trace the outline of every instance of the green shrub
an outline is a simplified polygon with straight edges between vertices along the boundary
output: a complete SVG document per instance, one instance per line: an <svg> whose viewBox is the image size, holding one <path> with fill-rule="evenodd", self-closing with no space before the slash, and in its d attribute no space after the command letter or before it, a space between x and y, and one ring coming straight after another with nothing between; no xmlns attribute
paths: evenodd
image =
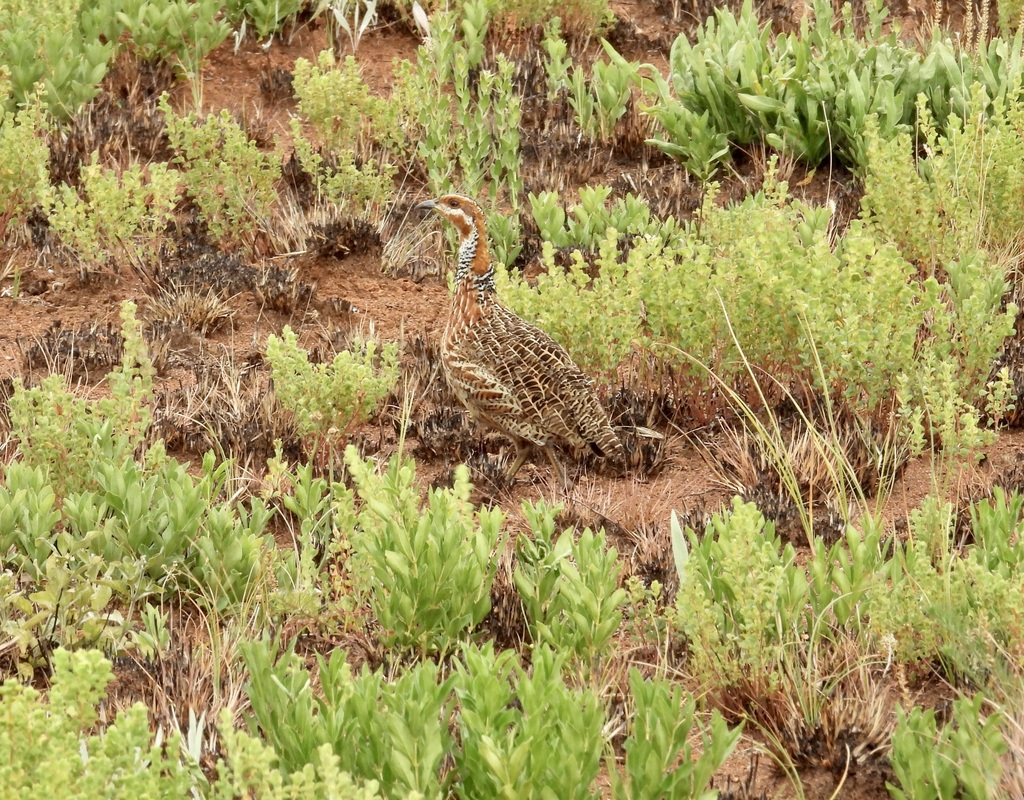
<svg viewBox="0 0 1024 800"><path fill-rule="evenodd" d="M121 563L111 563L96 552L104 532L96 530L72 534L65 531L15 528L14 532L24 540L30 532L39 535L31 543L36 552L31 560L26 560L20 547L10 543L11 528L6 523L0 537L0 557L11 570L3 573L10 581L0 580L0 635L5 643L4 649L22 680L31 680L37 669L49 670L55 649L62 647L69 649L94 648L110 651L122 648L131 623L111 602L114 597L131 597L130 585L135 572ZM18 499L33 506L37 497L18 486ZM13 507L0 497L0 514L8 516ZM19 480L8 470L8 478L13 483Z"/></svg>
<svg viewBox="0 0 1024 800"><path fill-rule="evenodd" d="M808 630L823 624L827 626L826 630L845 631L858 636L868 628L866 598L881 588L889 555L888 546L884 541L882 521L864 515L856 526L848 524L845 535L828 548L821 539L815 539L812 546L812 556L807 565L811 617L807 619Z"/></svg>
<svg viewBox="0 0 1024 800"><path fill-rule="evenodd" d="M642 341L639 320L642 306L634 288L643 278L633 279L632 268L646 271L648 263L653 271L666 263L643 258L662 247L653 245L634 248L624 265L618 258L618 233L611 229L597 241L599 274L592 280L582 253L575 250L568 271L556 266L554 247L547 241L542 247L542 261L547 269L539 276L535 287L530 286L520 274L500 271L498 277L498 291L503 300L524 317L534 322L568 350L576 362L587 373L605 375L614 380L617 369Z"/></svg>
<svg viewBox="0 0 1024 800"><path fill-rule="evenodd" d="M259 230L266 222L277 199L275 185L281 174L281 163L270 154L262 153L226 109L201 121L194 112L180 117L171 108L165 94L158 105L165 117L165 130L175 153L175 161L183 167L182 177L186 190L199 206L202 217L214 237L228 245L241 242L251 247L255 240L255 233L243 235L239 231Z"/></svg>
<svg viewBox="0 0 1024 800"><path fill-rule="evenodd" d="M572 65L572 58L568 55L568 45L562 37L561 21L560 17L553 17L544 24L544 37L541 43L547 57L544 63L545 72L547 77L547 101L552 104L558 97L560 93L569 88L569 69Z"/></svg>
<svg viewBox="0 0 1024 800"><path fill-rule="evenodd" d="M473 511L468 501L471 489L466 466L457 466L454 487L445 490L431 489L424 506L415 485L414 462L393 458L382 476L376 473L371 462L361 461L351 446L344 457L363 505L355 512L352 493L338 498L338 504L346 503L357 528L351 535L354 568L371 582L371 604L382 627L382 641L388 646L412 650L423 654L446 653L490 611L490 590L497 568L496 555L504 543L501 509Z"/></svg>
<svg viewBox="0 0 1024 800"><path fill-rule="evenodd" d="M385 102L373 95L362 79L358 63L351 55L339 65L332 51L326 50L319 54L315 63L303 58L296 59L294 71L293 88L299 111L313 128L325 146L332 150L355 149L368 127L371 132L378 125L377 114L385 112Z"/></svg>
<svg viewBox="0 0 1024 800"><path fill-rule="evenodd" d="M623 748L625 752L624 776L620 776L614 765L609 763L609 774L614 800L684 800L705 797L713 776L735 748L742 734L742 725L730 730L719 712L713 710L708 728L701 731L700 755L694 760L689 739L694 731L696 704L692 696L684 700L681 688L664 680L645 681L637 669L630 669L629 681L632 699L636 707Z"/></svg>
<svg viewBox="0 0 1024 800"><path fill-rule="evenodd" d="M0 99L8 111L28 105L30 97L41 83L40 98L51 115L59 119L68 119L99 93L99 86L116 51L123 28L115 17L121 0L59 0L53 3L37 4L13 0L0 7L0 66L8 68L10 97L5 93Z"/></svg>
<svg viewBox="0 0 1024 800"><path fill-rule="evenodd" d="M981 529L987 544L971 546L963 558L953 547L954 517L948 504L930 498L911 517L913 539L894 544L892 558L881 567L882 580L866 595L864 607L875 636L893 638L897 657L910 664L939 660L950 679L968 679L981 686L1009 663L1016 663L1024 649L1024 625L1018 599L1024 587L1024 578L1018 570L994 562L989 548L1012 533L993 531L993 520Z"/></svg>
<svg viewBox="0 0 1024 800"><path fill-rule="evenodd" d="M234 26L241 25L243 30L250 25L257 38L261 40L271 36L282 28L289 19L293 19L303 7L302 0L227 0L226 7L228 17Z"/></svg>
<svg viewBox="0 0 1024 800"><path fill-rule="evenodd" d="M604 143L612 142L615 125L626 114L634 85L638 84L638 66L622 59L614 59L608 62L598 61L594 63L589 81L581 67L575 67L569 86L570 92L568 100L575 113L575 119L580 129L591 141L598 140Z"/></svg>
<svg viewBox="0 0 1024 800"><path fill-rule="evenodd" d="M111 667L98 651L68 652L60 649L54 653L54 679L44 701L37 690L9 679L0 688L0 748L5 754L0 760L0 782L8 796L33 800L60 795L85 800L107 796L178 798L187 796L197 781L176 756L177 739L162 743L154 742L144 705L138 704L118 714L116 720L98 732L91 731L99 717L98 706L112 677Z"/></svg>
<svg viewBox="0 0 1024 800"><path fill-rule="evenodd" d="M571 216L567 216L558 193L550 190L528 195L532 213L543 240L557 248L576 247L593 250L608 234L608 230L612 228L621 235L632 236L657 231L661 228L653 222L650 208L646 202L630 194L615 201L609 209L607 202L612 192L611 188L604 186L580 187L579 202L570 209Z"/></svg>
<svg viewBox="0 0 1024 800"><path fill-rule="evenodd" d="M8 231L13 223L23 222L29 213L36 208L47 210L51 196L49 181L49 149L46 142L47 125L41 104L34 99L14 114L0 107L0 209L0 239L8 240ZM3 93L4 84L0 72L0 97Z"/></svg>
<svg viewBox="0 0 1024 800"><path fill-rule="evenodd" d="M941 128L949 121L954 124L969 118L969 108L976 84L980 84L990 101L1007 100L1019 93L1024 77L1024 60L1022 31L1018 30L1012 40L979 36L976 42L957 42L947 38L941 40L938 29L927 50L920 68L920 92L926 96L931 115ZM991 105L982 110L986 117L991 111Z"/></svg>
<svg viewBox="0 0 1024 800"><path fill-rule="evenodd" d="M294 417L299 434L311 442L314 453L344 441L354 428L366 421L381 401L394 387L397 377L397 347L392 344L384 345L378 358L376 343L369 341L353 350L338 352L330 363L312 364L308 352L299 346L297 335L286 325L280 337L268 336L266 353L274 383L274 390L283 407Z"/></svg>
<svg viewBox="0 0 1024 800"><path fill-rule="evenodd" d="M441 798L441 762L452 746L447 724L453 678L439 679L437 664L425 661L407 670L393 681L386 680L381 670L353 675L342 650L335 650L328 659L317 657L320 693L313 695L309 674L295 655L288 654L274 663L275 653L266 643L251 643L242 649L251 678L248 690L253 716L248 725L273 747L281 770L292 778L309 765L324 768L320 758L324 745L332 749L339 768L370 785L379 785L383 797Z"/></svg>
<svg viewBox="0 0 1024 800"><path fill-rule="evenodd" d="M992 491L992 498L979 501L970 507L971 528L974 538L974 545L969 555L990 571L997 573L1004 578L1009 578L1019 573L1024 562L1024 541L1018 534L1024 511L1024 495L1015 489L1008 497L1003 487L995 486Z"/></svg>
<svg viewBox="0 0 1024 800"><path fill-rule="evenodd" d="M86 266L102 266L120 250L130 263L149 262L157 257L165 228L172 219L179 199L178 174L159 161L150 164L145 173L137 163L119 173L99 166L94 153L92 163L83 166L81 173L81 193L64 183L57 189L49 219L51 227L74 252L78 259Z"/></svg>
<svg viewBox="0 0 1024 800"><path fill-rule="evenodd" d="M486 2L473 5L473 16L462 21L463 38L457 37L457 16L450 12L435 14L431 22L431 48L419 48L416 64L396 73L397 87L390 100L408 108L403 122L408 140L415 143L415 155L427 176L428 190L435 195L454 190L480 199L487 215L493 256L499 263L510 264L520 251L518 213L522 188L520 145L521 109L522 101L513 84L514 63L499 53L494 70L481 68L483 41L490 19ZM503 199L513 213L498 203Z"/></svg>
<svg viewBox="0 0 1024 800"><path fill-rule="evenodd" d="M518 565L514 574L514 582L523 602L534 643L544 643L571 658L582 677L595 679L600 672L622 619L622 607L626 599L626 591L619 587L621 568L615 548L607 548L604 531L595 535L588 527L575 542L570 531L565 531L554 541L554 516L558 509L550 506L525 504L523 510L531 529L532 536L520 536L517 540Z"/></svg>
<svg viewBox="0 0 1024 800"><path fill-rule="evenodd" d="M54 510L55 493L43 470L15 462L5 469L6 488L0 488L0 556L45 589L52 583L58 595L65 590L54 582L60 569L72 577L83 573L94 574L95 585L104 587L106 594L85 606L99 613L113 593L131 600L159 589L187 591L220 610L241 602L253 586L266 577L267 555L275 552L263 532L272 513L258 497L247 503L217 501L226 478L227 462L215 467L211 454L204 459L202 476L197 480L180 464L154 447L145 463L99 455L93 463L95 489L62 494L62 510ZM44 594L38 593L31 598L38 603Z"/></svg>
<svg viewBox="0 0 1024 800"><path fill-rule="evenodd" d="M37 800L59 793L74 800L98 800L105 797L174 798L193 796L224 800L246 797L274 800L368 800L380 797L376 780L358 786L349 774L339 770L340 760L326 744L306 764L287 775L281 771L276 753L259 739L231 728L230 712L225 711L219 725L223 756L217 761L216 778L209 782L197 765L178 755L184 751L177 737L151 734L146 709L141 703L119 713L113 722L98 727L99 711L112 676L111 666L98 651L68 652L60 649L54 653L53 681L44 699L38 690L7 680L0 688L0 780L5 796Z"/></svg>
<svg viewBox="0 0 1024 800"><path fill-rule="evenodd" d="M231 30L227 20L220 18L224 5L223 0L201 0L197 2L182 0L121 0L121 8L115 16L128 32L133 48L140 59L147 62L164 61L181 69L186 76L196 76L201 62L214 49L227 38Z"/></svg>
<svg viewBox="0 0 1024 800"><path fill-rule="evenodd" d="M296 59L293 87L305 125L298 119L292 119L291 126L296 156L305 171L313 178L318 198L342 212L374 220L393 195L394 160L403 160L410 155L402 128L402 114L407 112L399 99L374 96L362 80L359 66L352 56L337 64L332 51L323 51L314 64L305 59Z"/></svg>
<svg viewBox="0 0 1024 800"><path fill-rule="evenodd" d="M653 144L679 160L699 179L706 180L715 172L717 163L729 157L729 145L745 146L759 134L755 119L740 100L741 93L753 94L755 83L770 70L770 33L767 26L762 28L750 4L746 2L739 18L727 10L720 10L697 29L693 44L686 35L677 36L670 53L670 74L667 82L651 70L647 91L657 98L657 103L644 110L662 124L669 138L651 140Z"/></svg>
<svg viewBox="0 0 1024 800"><path fill-rule="evenodd" d="M750 676L765 676L769 690L778 679L771 666L781 662L785 651L806 631L804 609L809 600L808 580L803 570L795 566L795 553L790 543L783 547L771 522L767 522L755 506L735 499L730 512L713 516L702 539L688 529L690 554L677 596L675 610L681 632L685 634L691 653L690 672L709 685L725 688Z"/></svg>
<svg viewBox="0 0 1024 800"><path fill-rule="evenodd" d="M153 368L142 339L141 324L135 317L135 305L128 300L122 307L124 353L121 367L107 375L110 395L93 401L78 397L68 389L63 375L52 375L43 379L37 387L25 388L17 380L10 402L12 433L17 442L21 459L26 466L42 468L58 497L97 487L94 467L97 462L120 463L133 455L144 441L152 416Z"/></svg>
<svg viewBox="0 0 1024 800"><path fill-rule="evenodd" d="M845 159L850 166L862 170L866 162L864 134L871 119L886 140L910 131L916 121L914 104L921 94L933 118L954 128L972 119L972 85L979 84L989 99L981 106L984 117L994 112L994 103L1016 96L1024 70L1020 31L1012 41L997 39L980 41L974 54L968 47L935 37L923 52L900 39L898 26L887 24L887 7L881 1L867 4L868 23L862 35L856 35L849 8L838 22L829 3L815 1L812 12L802 18L799 33L771 35L770 25L761 23L750 2L737 14L721 8L698 28L693 41L681 34L672 46L668 81L649 65L641 69L639 84L656 101L644 110L661 124L665 135L649 142L681 161L694 176L706 181L729 155L731 147L744 148L758 140L816 166L831 152ZM605 46L613 60L623 67L627 62Z"/></svg>
<svg viewBox="0 0 1024 800"><path fill-rule="evenodd" d="M385 206L394 193L392 178L395 171L391 165L365 161L358 167L355 153L351 150L332 151L328 160L303 135L298 120L292 120L292 132L296 155L302 167L313 179L318 198L323 202L337 208L339 212L376 221L380 216L380 209Z"/></svg>
<svg viewBox="0 0 1024 800"><path fill-rule="evenodd" d="M264 530L272 512L257 498L248 503L218 501L226 480L228 463L215 464L212 454L206 454L198 480L181 464L167 456L159 442L139 457L151 416L152 370L142 344L140 327L130 303L123 308L124 365L109 375L110 395L95 401L82 400L65 388L63 376L52 376L30 390L17 387L11 399L12 434L19 443L19 458L6 466L0 494L0 557L38 585L36 593L21 602L27 636L36 637L35 626L51 595L53 608L84 591L71 609L93 617L99 625L116 622L103 612L112 594L132 600L153 591L172 589L193 592L218 610L241 602L275 564ZM85 624L55 623L59 639Z"/></svg>
<svg viewBox="0 0 1024 800"><path fill-rule="evenodd" d="M333 749L334 766L380 790L383 797L525 797L592 798L607 742L604 704L592 688L569 688L562 677L565 657L543 644L534 649L528 670L513 650L495 653L493 645L466 645L449 678L441 680L436 664L422 661L391 680L380 670L353 675L341 651L317 659L320 692L314 693L307 670L292 653L277 660L273 646L257 642L242 648L252 679L248 690L253 712L249 725L273 747L286 779L294 781L299 770L324 767L325 747ZM741 729L728 729L719 715L713 714L709 727L695 726L695 702L664 681L645 682L635 670L630 677L630 694L637 710L627 735L624 779L611 759L608 763L616 798L703 797L711 776L737 744ZM693 759L688 741L699 731L703 753Z"/></svg>
<svg viewBox="0 0 1024 800"><path fill-rule="evenodd" d="M225 712L220 725L220 733L226 757L217 761L217 779L206 796L213 800L237 800L240 796L262 800L377 800L379 784L376 780L368 780L360 784L348 773L340 770L340 760L331 749L330 745L322 745L316 753L315 758L287 776L281 771L275 751L260 739L232 729L229 712Z"/></svg>
<svg viewBox="0 0 1024 800"><path fill-rule="evenodd" d="M568 689L561 676L565 657L544 645L533 650L531 672L522 669L510 651L495 655L491 644L481 649L469 647L464 651L464 663L457 664L454 688L459 701L458 725L461 747L455 754L457 769L455 795L463 800L482 797L555 797L570 800L593 798L593 784L600 767L601 753L606 743L603 731L604 711L598 696L592 689Z"/></svg>
<svg viewBox="0 0 1024 800"><path fill-rule="evenodd" d="M1005 38L1012 38L1013 34L1020 26L1021 20L1024 15L1024 3L1019 2L1019 0L1010 0L1010 2L1005 2L998 5L998 22L1000 35Z"/></svg>
<svg viewBox="0 0 1024 800"><path fill-rule="evenodd" d="M901 247L906 256L930 273L951 263L992 262L1020 248L1020 231L1024 221L1024 167L1024 100L1016 96L992 101L984 88L976 83L969 98L964 117L950 116L941 132L921 99L918 110L926 157L915 157L909 134L888 141L869 125L866 149L867 160L862 214ZM907 207L907 197L913 198L913 206Z"/></svg>
<svg viewBox="0 0 1024 800"><path fill-rule="evenodd" d="M934 710L912 709L909 713L897 708L897 727L893 734L890 759L898 784L887 783L888 790L895 800L948 800L955 798L970 798L977 800L1000 796L999 781L1002 771L1000 757L1007 749L1001 728L1001 715L994 711L983 717L984 696L980 692L972 698L963 697L953 703L951 721L939 731Z"/></svg>

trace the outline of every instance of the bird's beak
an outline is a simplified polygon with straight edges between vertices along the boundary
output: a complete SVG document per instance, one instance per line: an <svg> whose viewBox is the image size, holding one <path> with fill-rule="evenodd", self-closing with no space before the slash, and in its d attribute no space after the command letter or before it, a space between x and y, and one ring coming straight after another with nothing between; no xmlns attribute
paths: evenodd
<svg viewBox="0 0 1024 800"><path fill-rule="evenodd" d="M418 204L415 209L424 210L424 211L434 209L437 205L436 200L431 199Z"/></svg>

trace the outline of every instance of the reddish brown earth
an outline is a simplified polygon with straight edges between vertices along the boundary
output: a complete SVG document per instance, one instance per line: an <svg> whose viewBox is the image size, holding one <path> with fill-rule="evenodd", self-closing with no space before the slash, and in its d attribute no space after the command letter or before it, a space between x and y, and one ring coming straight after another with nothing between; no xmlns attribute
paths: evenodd
<svg viewBox="0 0 1024 800"><path fill-rule="evenodd" d="M660 471L650 477L620 476L605 470L580 470L571 488L564 492L543 459L525 465L514 488L481 492L480 500L500 503L515 521L521 500L543 498L565 505L569 518L599 525L608 521L614 542L628 562L636 545L629 532L653 528L666 543L671 511L697 515L719 508L731 494L715 480L696 444L708 431L666 425L665 459ZM56 322L67 330L88 322L117 324L120 303L132 298L145 310L147 295L143 279L127 271L79 280L78 269L55 253L42 254L32 247L0 248L0 274L6 263L22 271L20 297L12 299L10 276L0 286L0 378L24 374L23 352ZM443 277L417 279L384 274L378 248L342 257L302 254L275 262L297 268L299 280L316 286L317 300L339 299L352 304L358 312L349 316L348 325L373 330L384 341L436 341L447 311L448 291ZM260 129L269 143L278 135L286 142L293 101L269 99L260 87L260 75L276 68L290 71L297 56L312 59L328 45L323 27L312 23L266 49L248 40L235 53L230 40L210 56L201 73L203 110L230 109ZM289 323L313 343L336 319L328 312L299 308L286 315L266 308L250 293L233 300L236 314L229 327L202 342L203 357L229 349L237 362L259 357L267 337ZM670 2L652 3L637 1L612 3L625 31L623 54L664 68L673 31L693 29L695 20L709 9L697 8L672 23ZM371 30L356 53L368 85L382 94L389 89L393 59L414 59L418 41L403 24L394 23ZM789 780L764 755L751 767L754 743L748 736L731 759L718 786L730 786L736 797L796 797ZM975 496L995 473L1015 463L1024 449L1024 433L1003 433L978 468L951 478L947 485L959 496ZM881 773L853 774L836 794L842 775L801 772L805 798L887 798ZM894 528L932 490L935 470L924 460L909 464L883 507L887 523ZM790 186L814 202L849 193L848 185L821 175L806 176L797 169ZM380 457L395 453L398 440L391 414L360 432ZM755 158L723 187L723 198L737 197L758 187L761 176ZM763 7L783 29L799 24L792 6L780 0ZM424 460L419 467L424 484L443 478L453 465L444 459ZM911 34L929 15L917 6L898 9ZM187 370L175 368L160 377L164 389L189 380ZM490 433L487 440L492 457L508 459L507 443ZM182 109L191 103L192 89L180 83L174 90L173 101ZM609 183L627 168L615 163L591 182ZM412 198L424 199L417 185L404 186ZM92 382L83 384L82 393L97 391ZM394 219L386 227L393 232L401 227ZM921 691L936 691L936 687L923 684Z"/></svg>

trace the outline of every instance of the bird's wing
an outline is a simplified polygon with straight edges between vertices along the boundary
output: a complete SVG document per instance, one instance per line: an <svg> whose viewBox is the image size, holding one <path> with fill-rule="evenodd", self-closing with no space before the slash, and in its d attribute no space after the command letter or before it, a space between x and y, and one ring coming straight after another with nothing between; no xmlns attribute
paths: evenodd
<svg viewBox="0 0 1024 800"><path fill-rule="evenodd" d="M596 397L593 380L580 371L567 352L548 335L504 308L496 309L494 334L479 344L486 352L487 364L497 382L520 403L523 418L552 436L578 447L595 442L595 429L608 425L607 418Z"/></svg>
<svg viewBox="0 0 1024 800"><path fill-rule="evenodd" d="M522 413L522 408L515 395L486 367L480 363L452 358L447 365L449 380L457 391L470 397L473 404L479 408L480 412L488 416Z"/></svg>

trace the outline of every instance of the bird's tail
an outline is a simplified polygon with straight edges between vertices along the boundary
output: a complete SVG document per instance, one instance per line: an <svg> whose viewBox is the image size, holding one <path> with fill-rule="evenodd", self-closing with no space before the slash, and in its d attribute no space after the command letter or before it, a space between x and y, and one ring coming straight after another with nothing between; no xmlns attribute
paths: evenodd
<svg viewBox="0 0 1024 800"><path fill-rule="evenodd" d="M596 455L620 462L625 461L625 451L621 441L615 431L610 424L606 424L588 443L591 449Z"/></svg>

